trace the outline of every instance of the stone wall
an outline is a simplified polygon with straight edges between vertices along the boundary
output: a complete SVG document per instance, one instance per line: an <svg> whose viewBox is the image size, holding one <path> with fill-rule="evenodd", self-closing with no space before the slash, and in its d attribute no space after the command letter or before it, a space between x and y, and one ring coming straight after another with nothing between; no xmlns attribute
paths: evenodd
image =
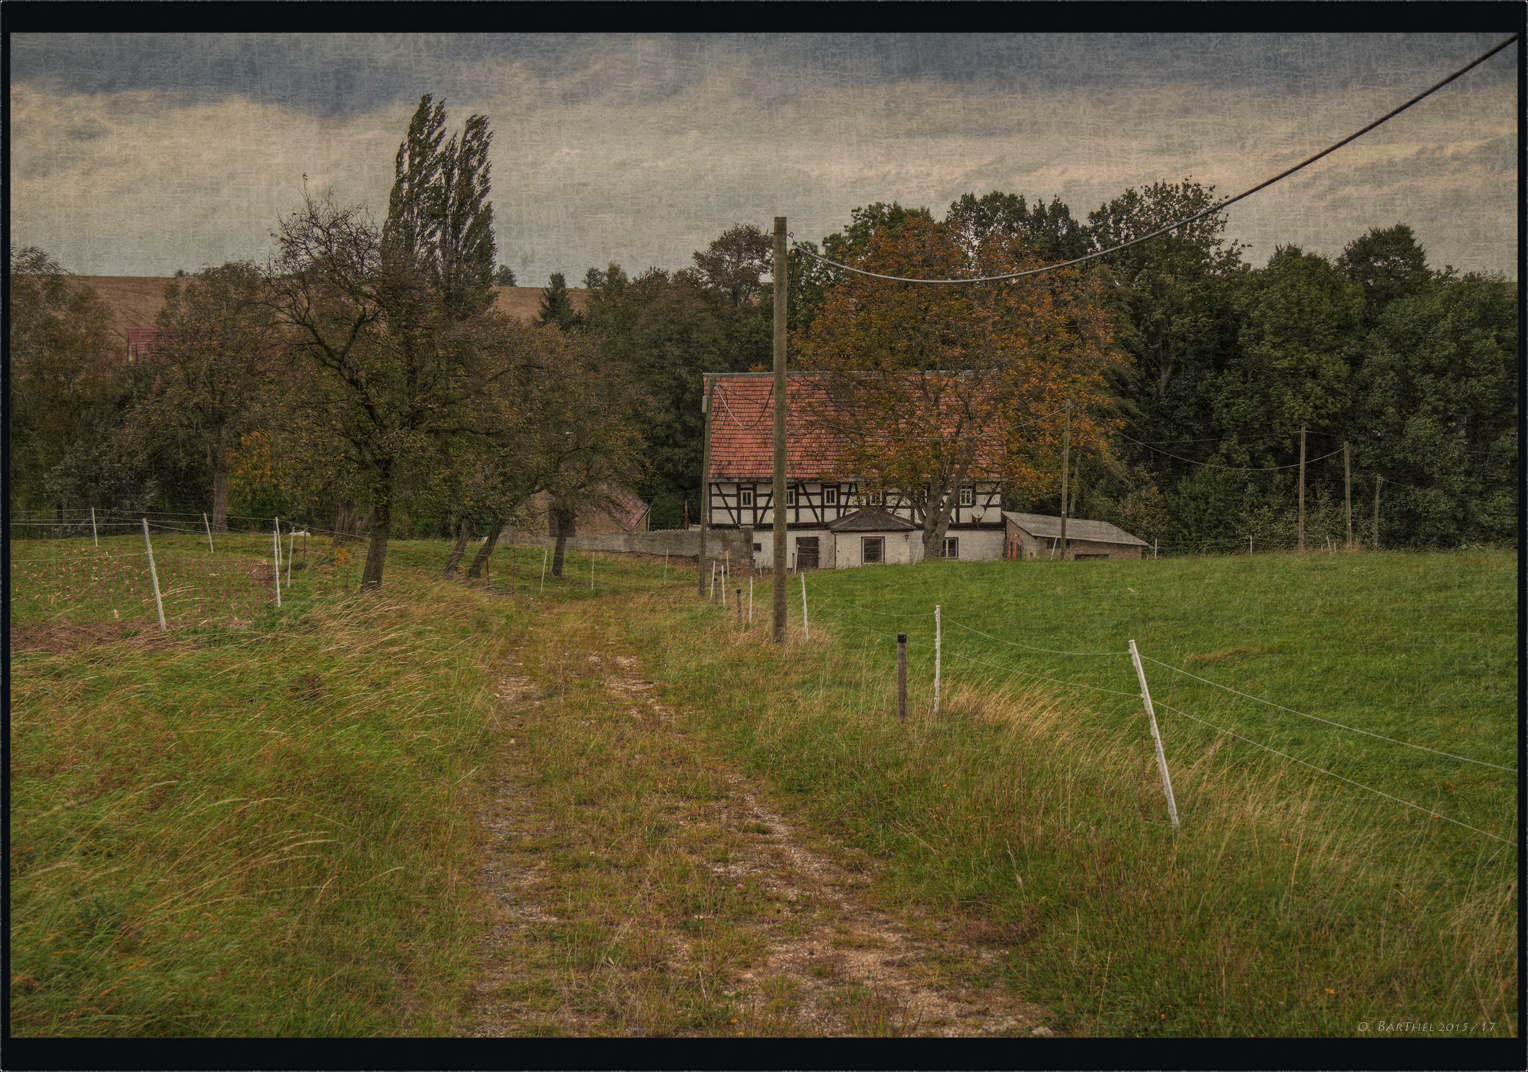
<svg viewBox="0 0 1528 1072"><path fill-rule="evenodd" d="M568 551L587 552L623 553L694 558L699 550L699 529L607 534L594 536L574 536L567 539L565 546ZM719 557L731 551L733 561L741 565L752 562L753 533L751 529L710 530L707 535L707 558ZM554 547L557 540L551 537L514 534L507 531L499 538L498 545Z"/></svg>

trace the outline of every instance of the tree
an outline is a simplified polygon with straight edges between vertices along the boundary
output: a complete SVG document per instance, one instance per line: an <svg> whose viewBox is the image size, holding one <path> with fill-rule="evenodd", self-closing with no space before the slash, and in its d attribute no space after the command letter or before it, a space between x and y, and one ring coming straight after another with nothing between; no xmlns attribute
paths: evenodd
<svg viewBox="0 0 1528 1072"><path fill-rule="evenodd" d="M515 274L511 268L505 265L501 265L494 271L493 282L494 287L516 287L516 278Z"/></svg>
<svg viewBox="0 0 1528 1072"><path fill-rule="evenodd" d="M850 274L830 290L812 326L792 339L801 367L817 373L821 393L807 403L811 421L841 442L843 463L873 488L893 489L910 501L915 521L922 529L924 558L935 558L964 482L993 474L1026 491L1047 487L1059 479L1060 443L1068 400L1074 450L1099 445L1108 427L1105 373L1118 361L1095 286L1074 270L1001 283L927 287ZM982 275L1019 271L1036 263L1017 240L989 237L978 244L974 263L957 230L925 218L909 218L872 236L857 267L886 274L920 278L956 278L974 268Z"/></svg>
<svg viewBox="0 0 1528 1072"><path fill-rule="evenodd" d="M1384 473L1386 546L1449 547L1468 542L1516 543L1519 484L1518 444L1519 330L1515 285L1473 274L1459 279L1441 279L1387 306L1364 344L1367 356L1353 394L1354 473Z"/></svg>
<svg viewBox="0 0 1528 1072"><path fill-rule="evenodd" d="M726 294L735 310L758 302L763 292L761 276L772 271L773 237L752 224L740 224L729 229L711 243L706 250L694 252L693 257L701 285Z"/></svg>
<svg viewBox="0 0 1528 1072"><path fill-rule="evenodd" d="M7 479L12 511L37 509L51 503L61 517L66 504L50 493L45 479L72 451L82 449L94 416L110 405L115 392L113 378L120 363L120 345L112 338L107 310L93 290L69 278L56 261L36 247L10 247L8 311L9 383L7 434Z"/></svg>
<svg viewBox="0 0 1528 1072"><path fill-rule="evenodd" d="M1336 261L1336 266L1348 280L1362 287L1365 299L1363 322L1365 330L1373 328L1383 311L1391 303L1419 293L1433 277L1427 265L1425 250L1418 244L1411 227L1398 223L1389 228L1373 228L1365 235L1349 243Z"/></svg>
<svg viewBox="0 0 1528 1072"><path fill-rule="evenodd" d="M548 287L543 291L539 312L535 320L538 325L545 326L551 325L567 330L578 326L581 319L573 306L563 273L555 272L550 275Z"/></svg>
<svg viewBox="0 0 1528 1072"><path fill-rule="evenodd" d="M398 152L388 219L379 231L361 209L339 207L305 196L303 209L284 221L276 235L278 251L266 278L268 298L290 331L289 349L307 365L305 408L313 444L353 474L354 492L371 506L368 553L362 579L363 591L381 587L395 504L395 477L442 438L475 432L471 405L497 361L498 326L490 280L494 261L487 153L490 137L486 117L470 116L459 139L453 136L442 151L444 109L424 96Z"/></svg>
<svg viewBox="0 0 1528 1072"><path fill-rule="evenodd" d="M1049 206L1038 200L1031 210L1023 196L993 191L979 198L969 192L952 203L945 221L960 233L964 242L974 251L982 240L990 236L1020 239L1042 262L1051 263L1079 258L1087 254L1091 245L1088 227L1073 218L1068 207L1054 196Z"/></svg>
<svg viewBox="0 0 1528 1072"><path fill-rule="evenodd" d="M187 286L168 284L152 361L158 372L158 390L146 401L145 416L151 427L160 433L181 438L205 462L212 475L211 526L214 532L227 532L228 480L231 455L241 438L264 422L276 393L274 358L278 342L274 317L261 299L261 280L257 268L248 262L233 262L202 272Z"/></svg>

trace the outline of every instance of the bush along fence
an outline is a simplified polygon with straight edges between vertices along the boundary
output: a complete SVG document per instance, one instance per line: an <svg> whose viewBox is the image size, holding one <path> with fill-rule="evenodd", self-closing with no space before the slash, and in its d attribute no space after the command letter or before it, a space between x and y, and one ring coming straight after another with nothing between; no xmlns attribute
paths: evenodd
<svg viewBox="0 0 1528 1072"><path fill-rule="evenodd" d="M1226 739L1237 741L1389 802L1507 845L1518 845L1518 839L1487 830L1304 759L1154 698L1146 667L1149 663L1154 673L1186 679L1275 712L1441 759L1511 774L1516 785L1517 768L1411 742L1302 711L1184 670L1140 650L1133 638L1121 649L1106 651L1072 651L1029 645L951 620L937 604L928 611L933 622L932 643L913 668L930 683L929 710L936 717L940 706L942 660L947 657L990 672L989 678L1021 678L1058 688L1085 692L1096 700L1100 696L1125 697L1106 713L1117 714L1127 709L1144 709L1152 739L1165 812L1174 830L1181 825L1162 735L1157 718L1158 711L1192 722ZM810 642L812 614L834 627L848 629L863 638L860 649L886 650L888 668L895 666L896 708L900 718L907 718L908 633L864 624L864 618L905 622L906 614L872 609L823 593L810 598L814 607L810 612L806 571L799 571L799 605L789 613L794 623L798 612L802 641ZM957 651L945 651L945 625L1024 654L1072 659L1116 660L1121 669L1128 666L1140 691L1128 691L1087 681L1063 679L1054 672L1035 673ZM730 576L725 559L713 563L706 600L725 611ZM750 575L744 614L742 586L736 587L737 627L746 631L752 628L753 585ZM837 612L824 619L823 604ZM767 628L758 635L768 638Z"/></svg>

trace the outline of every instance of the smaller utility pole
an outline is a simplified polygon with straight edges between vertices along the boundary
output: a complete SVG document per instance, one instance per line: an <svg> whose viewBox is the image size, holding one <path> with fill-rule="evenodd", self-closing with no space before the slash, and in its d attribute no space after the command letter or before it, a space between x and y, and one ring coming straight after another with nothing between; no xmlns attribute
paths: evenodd
<svg viewBox="0 0 1528 1072"><path fill-rule="evenodd" d="M1350 459L1348 442L1344 441L1343 449L1344 455L1345 499L1345 507L1347 542L1347 550L1352 551L1354 543L1352 519L1351 488Z"/></svg>
<svg viewBox="0 0 1528 1072"><path fill-rule="evenodd" d="M1066 535L1068 511L1068 480L1069 458L1069 420L1071 405L1071 401L1067 400L1065 408L1062 477L1061 501L1060 546L1061 560L1066 560Z"/></svg>
<svg viewBox="0 0 1528 1072"><path fill-rule="evenodd" d="M706 582L704 574L704 563L706 552L710 513L709 506L710 413L714 397L714 380L706 377L705 382L706 388L703 405L703 446L702 479L700 510L700 527L697 560L698 594L702 596L706 595Z"/></svg>
<svg viewBox="0 0 1528 1072"><path fill-rule="evenodd" d="M1305 476L1306 454L1306 429L1302 427L1300 437L1299 489L1298 496L1298 551L1303 554L1305 550Z"/></svg>
<svg viewBox="0 0 1528 1072"><path fill-rule="evenodd" d="M1383 479L1382 475L1376 474L1374 505L1373 534L1373 546L1376 551L1380 550L1379 529L1379 512L1380 490Z"/></svg>

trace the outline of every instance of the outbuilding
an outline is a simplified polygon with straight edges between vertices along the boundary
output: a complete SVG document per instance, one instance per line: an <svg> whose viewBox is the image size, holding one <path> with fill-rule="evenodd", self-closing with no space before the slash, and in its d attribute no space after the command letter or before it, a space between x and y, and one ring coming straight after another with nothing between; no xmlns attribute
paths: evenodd
<svg viewBox="0 0 1528 1072"><path fill-rule="evenodd" d="M1094 559L1141 559L1146 542L1108 522L1074 518L1067 518L1065 558L1081 560ZM1005 557L1011 560L1056 558L1061 556L1061 517L1004 511L1006 532Z"/></svg>

